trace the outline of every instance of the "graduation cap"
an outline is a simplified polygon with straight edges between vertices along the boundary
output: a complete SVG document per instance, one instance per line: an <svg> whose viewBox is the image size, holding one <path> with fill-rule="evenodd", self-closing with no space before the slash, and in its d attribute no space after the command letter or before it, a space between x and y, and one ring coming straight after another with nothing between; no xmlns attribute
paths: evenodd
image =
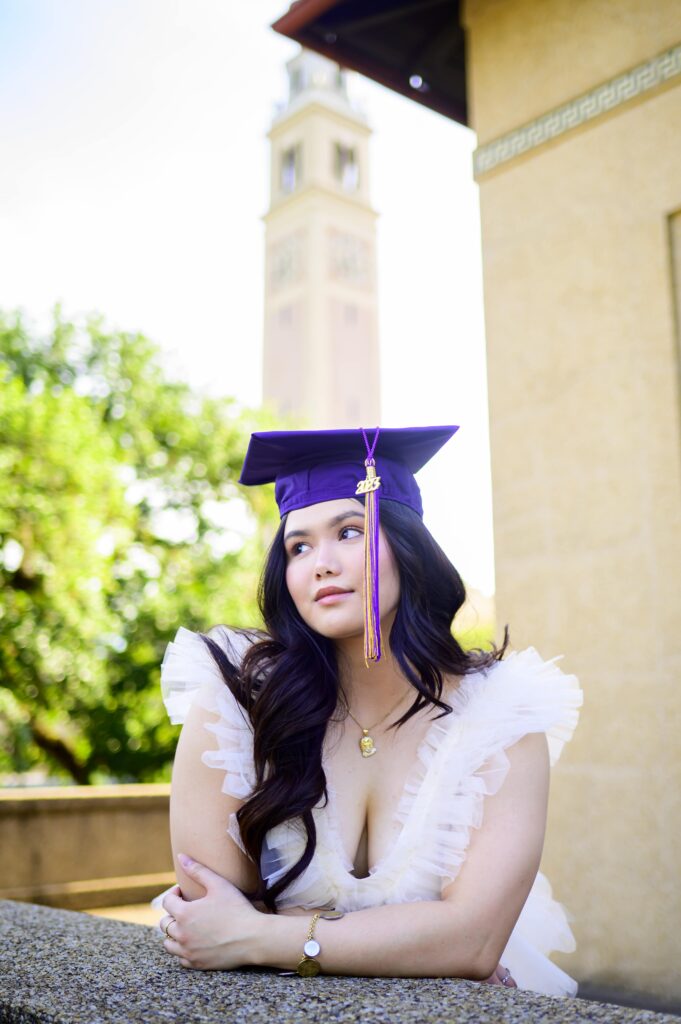
<svg viewBox="0 0 681 1024"><path fill-rule="evenodd" d="M414 476L458 430L458 426L428 426L430 427L283 431L256 432L252 433L239 482L248 486L275 482L275 497L282 517L290 511L321 502L343 498L364 497L365 531L364 604L365 608L364 651L367 663L381 659L378 565L379 497L396 501L423 515L420 491Z"/></svg>

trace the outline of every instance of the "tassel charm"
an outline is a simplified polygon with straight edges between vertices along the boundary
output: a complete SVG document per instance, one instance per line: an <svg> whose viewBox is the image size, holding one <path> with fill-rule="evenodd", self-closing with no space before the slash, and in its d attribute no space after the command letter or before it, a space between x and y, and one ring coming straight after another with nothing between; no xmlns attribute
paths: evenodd
<svg viewBox="0 0 681 1024"><path fill-rule="evenodd" d="M367 457L365 461L366 477L357 484L356 495L365 495L364 534L364 553L365 557L364 572L364 655L366 664L379 661L381 657L381 645L378 558L379 530L379 491L382 479L376 474L375 463L373 456L379 432L377 428L373 444L370 448L364 429L362 430L367 450ZM364 756L372 756L368 753Z"/></svg>
<svg viewBox="0 0 681 1024"><path fill-rule="evenodd" d="M366 460L365 464L367 475L365 479L358 482L356 491L356 495L367 494L380 488L381 478L376 475L375 468L373 461Z"/></svg>

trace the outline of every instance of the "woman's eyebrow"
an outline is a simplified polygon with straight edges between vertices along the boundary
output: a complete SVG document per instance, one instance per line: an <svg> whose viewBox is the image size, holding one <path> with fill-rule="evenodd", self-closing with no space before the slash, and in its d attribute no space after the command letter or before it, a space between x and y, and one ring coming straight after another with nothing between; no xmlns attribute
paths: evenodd
<svg viewBox="0 0 681 1024"><path fill-rule="evenodd" d="M349 518L361 518L363 514L359 509L358 511L348 511L340 514L327 521L326 526L330 528ZM310 531L305 529L288 532L285 536L283 541L288 542L291 538L298 537L303 537L308 536Z"/></svg>

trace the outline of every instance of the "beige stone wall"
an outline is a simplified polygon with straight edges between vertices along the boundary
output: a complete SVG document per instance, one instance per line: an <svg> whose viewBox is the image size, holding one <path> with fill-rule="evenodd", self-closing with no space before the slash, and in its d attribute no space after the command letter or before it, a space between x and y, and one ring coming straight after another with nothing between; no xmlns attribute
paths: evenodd
<svg viewBox="0 0 681 1024"><path fill-rule="evenodd" d="M464 0L464 15L467 31L467 63L469 96L477 139L481 144L538 116L676 44L681 43L681 8L677 0Z"/></svg>
<svg viewBox="0 0 681 1024"><path fill-rule="evenodd" d="M167 783L135 785L73 786L0 790L0 862L3 867L0 883L0 898L34 902L71 909L79 909L147 901L175 882L168 826L168 807L170 787Z"/></svg>
<svg viewBox="0 0 681 1024"><path fill-rule="evenodd" d="M668 995L681 996L681 739L681 478L678 311L681 306L681 76L607 113L480 176L493 480L498 623L510 622L514 647L534 645L545 658L564 653L561 667L579 675L586 695L579 728L554 773L543 868L553 883L555 896L573 912L578 952L554 959L582 979ZM681 7L676 0L581 0L469 0L466 6L473 124L482 145L681 42Z"/></svg>

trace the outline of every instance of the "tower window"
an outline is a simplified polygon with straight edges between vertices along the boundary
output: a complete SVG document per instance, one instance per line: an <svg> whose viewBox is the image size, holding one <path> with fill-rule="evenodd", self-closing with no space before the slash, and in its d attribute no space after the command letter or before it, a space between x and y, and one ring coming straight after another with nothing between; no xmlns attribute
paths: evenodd
<svg viewBox="0 0 681 1024"><path fill-rule="evenodd" d="M356 150L341 143L336 143L334 151L334 174L343 189L349 192L357 190L359 183L359 165Z"/></svg>
<svg viewBox="0 0 681 1024"><path fill-rule="evenodd" d="M280 185L282 193L290 193L300 184L302 165L302 146L299 144L289 148L282 153L281 160Z"/></svg>
<svg viewBox="0 0 681 1024"><path fill-rule="evenodd" d="M291 98L295 97L302 91L303 85L303 76L301 68L296 68L290 72L289 78L290 84L290 94Z"/></svg>

